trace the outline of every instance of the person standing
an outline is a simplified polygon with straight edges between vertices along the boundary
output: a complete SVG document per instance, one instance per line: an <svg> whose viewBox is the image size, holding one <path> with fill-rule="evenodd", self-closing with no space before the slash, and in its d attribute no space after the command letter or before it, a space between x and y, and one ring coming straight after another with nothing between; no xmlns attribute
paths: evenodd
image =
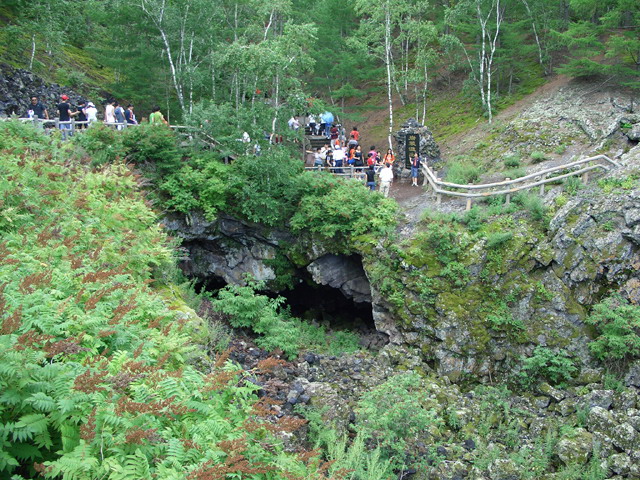
<svg viewBox="0 0 640 480"><path fill-rule="evenodd" d="M357 126L355 126L352 129L351 133L350 131L350 137L352 137L359 143L360 132L358 130Z"/></svg>
<svg viewBox="0 0 640 480"><path fill-rule="evenodd" d="M324 124L325 131L324 129L324 134L327 138L327 139L331 138L330 131L332 125L334 120L334 117L332 113L328 111L325 111L321 116L321 117Z"/></svg>
<svg viewBox="0 0 640 480"><path fill-rule="evenodd" d="M371 191L375 191L375 185L376 187L375 178L375 173L374 166L370 165L365 172L366 176L366 184L369 188Z"/></svg>
<svg viewBox="0 0 640 480"><path fill-rule="evenodd" d="M159 106L155 106L152 108L152 112L149 117L149 123L155 125L168 125L168 123L160 111L160 107Z"/></svg>
<svg viewBox="0 0 640 480"><path fill-rule="evenodd" d="M118 130L122 130L124 128L123 126L126 122L125 116L124 113L124 107L120 106L118 102L114 102L114 111L116 123L118 124L117 127Z"/></svg>
<svg viewBox="0 0 640 480"><path fill-rule="evenodd" d="M411 161L411 172L412 186L418 186L418 180L419 172L421 164L421 160L417 152L416 152L413 157Z"/></svg>
<svg viewBox="0 0 640 480"><path fill-rule="evenodd" d="M27 112L27 117L34 119L44 119L48 120L49 118L48 112L46 106L40 102L38 96L31 96L31 103Z"/></svg>
<svg viewBox="0 0 640 480"><path fill-rule="evenodd" d="M124 112L126 123L134 125L138 123L135 116L132 103L131 105L130 103L127 107L126 111Z"/></svg>
<svg viewBox="0 0 640 480"><path fill-rule="evenodd" d="M68 102L69 98L65 93L61 97L61 101L57 106L59 114L59 128L62 134L63 140L66 140L68 136L72 135L71 117L78 115L78 112L71 112L71 106Z"/></svg>
<svg viewBox="0 0 640 480"><path fill-rule="evenodd" d="M316 120L315 116L311 113L308 118L308 122L310 133L310 135L315 135L316 133Z"/></svg>
<svg viewBox="0 0 640 480"><path fill-rule="evenodd" d="M87 124L86 107L86 103L84 100L80 100L76 108L77 114L77 122L83 122L76 126L77 129L82 129L87 128Z"/></svg>
<svg viewBox="0 0 640 480"><path fill-rule="evenodd" d="M94 122L97 122L97 109L94 104L93 102L87 102L85 110L88 122L90 124Z"/></svg>
<svg viewBox="0 0 640 480"><path fill-rule="evenodd" d="M115 105L118 103L114 101L110 101L112 102L108 102L105 108L105 123L109 124L113 124L116 123L115 113Z"/></svg>
<svg viewBox="0 0 640 480"><path fill-rule="evenodd" d="M336 145L339 145L339 141L338 137L339 137L338 127L334 125L332 125L330 129L330 139L332 148L335 148Z"/></svg>
<svg viewBox="0 0 640 480"><path fill-rule="evenodd" d="M388 164L386 163L393 165L393 164L395 161L395 155L394 155L392 150L390 149L389 148L383 159L383 163Z"/></svg>
<svg viewBox="0 0 640 480"><path fill-rule="evenodd" d="M390 186L392 182L394 177L392 169L390 164L385 164L385 168L381 169L379 174L380 182L380 191L385 197L389 197Z"/></svg>

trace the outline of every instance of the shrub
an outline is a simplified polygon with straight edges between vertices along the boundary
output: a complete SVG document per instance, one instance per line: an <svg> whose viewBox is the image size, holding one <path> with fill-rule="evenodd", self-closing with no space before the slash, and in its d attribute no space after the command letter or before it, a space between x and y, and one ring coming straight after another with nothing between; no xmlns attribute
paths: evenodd
<svg viewBox="0 0 640 480"><path fill-rule="evenodd" d="M586 320L589 324L594 325L599 335L589 345L592 352L598 359L603 360L618 361L640 357L640 307L633 305L618 295L614 295L595 305Z"/></svg>
<svg viewBox="0 0 640 480"><path fill-rule="evenodd" d="M124 156L125 152L123 151L122 142L123 137L120 132L103 124L99 123L91 125L87 130L73 137L73 142L83 148L92 158L92 164L95 166L113 162L118 158Z"/></svg>
<svg viewBox="0 0 640 480"><path fill-rule="evenodd" d="M529 386L542 379L546 380L553 385L557 385L570 380L576 374L578 370L568 353L563 350L555 352L549 348L537 346L535 349L532 356L523 359L522 364L523 366L520 374L521 380L524 385Z"/></svg>
<svg viewBox="0 0 640 480"><path fill-rule="evenodd" d="M261 223L268 226L282 226L293 214L304 192L303 175L304 167L298 158L294 158L282 151L275 150L258 157L252 156L243 156L236 159L233 163L229 178L231 199L229 205L232 212L253 222Z"/></svg>
<svg viewBox="0 0 640 480"><path fill-rule="evenodd" d="M488 235L487 238L486 245L488 249L495 249L502 246L513 238L513 234L510 232L496 232Z"/></svg>
<svg viewBox="0 0 640 480"><path fill-rule="evenodd" d="M321 237L332 251L339 252L346 252L353 248L355 239L366 234L371 240L376 241L383 235L395 228L396 223L397 205L393 200L387 199L380 194L367 191L362 184L354 181L339 182L334 188L325 192L320 190L318 195L310 194L303 196L297 211L291 220L291 226L294 232L309 231Z"/></svg>
<svg viewBox="0 0 640 480"><path fill-rule="evenodd" d="M364 394L355 409L357 417L356 431L367 439L380 446L394 468L403 466L405 453L409 445L417 441L428 427L442 424L441 419L437 418L435 412L428 410L421 404L420 399L424 394L422 382L420 376L415 373L408 373L395 376Z"/></svg>
<svg viewBox="0 0 640 480"><path fill-rule="evenodd" d="M523 168L514 168L503 171L502 174L505 178L515 179L526 175L526 170Z"/></svg>
<svg viewBox="0 0 640 480"><path fill-rule="evenodd" d="M176 136L172 130L162 125L140 125L134 128L128 128L121 132L123 149L126 159L139 165L148 166L152 167L160 177L176 171L180 166L181 157L178 151Z"/></svg>
<svg viewBox="0 0 640 480"><path fill-rule="evenodd" d="M511 168L515 168L520 167L521 163L521 158L517 155L510 155L504 158L504 165L507 167Z"/></svg>
<svg viewBox="0 0 640 480"><path fill-rule="evenodd" d="M567 193L572 196L576 194L578 190L579 190L583 187L581 180L575 176L564 179L564 188Z"/></svg>
<svg viewBox="0 0 640 480"><path fill-rule="evenodd" d="M165 180L160 181L159 187L167 197L164 201L166 207L185 213L195 210L202 210L208 220L213 220L217 214L226 204L228 189L226 179L230 167L221 163L217 159L204 157L195 159L191 165L185 165L179 170L168 175Z"/></svg>
<svg viewBox="0 0 640 480"><path fill-rule="evenodd" d="M547 208L544 204L541 198L531 193L521 192L514 197L514 203L516 203L528 210L533 220L540 221L545 220L547 215Z"/></svg>
<svg viewBox="0 0 640 480"><path fill-rule="evenodd" d="M479 178L481 172L481 168L466 163L458 162L454 162L450 164L445 176L445 180L448 182L465 185L472 183Z"/></svg>
<svg viewBox="0 0 640 480"><path fill-rule="evenodd" d="M531 153L530 157L533 163L538 163L542 162L546 160L546 154L542 152L538 151L535 151Z"/></svg>

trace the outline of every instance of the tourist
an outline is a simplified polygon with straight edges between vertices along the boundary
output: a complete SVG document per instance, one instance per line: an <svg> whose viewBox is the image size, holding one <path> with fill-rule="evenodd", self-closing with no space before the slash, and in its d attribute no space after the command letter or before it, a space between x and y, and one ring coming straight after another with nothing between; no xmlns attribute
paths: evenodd
<svg viewBox="0 0 640 480"><path fill-rule="evenodd" d="M308 124L310 132L310 135L316 135L316 119L314 115L313 114L309 114L308 119Z"/></svg>
<svg viewBox="0 0 640 480"><path fill-rule="evenodd" d="M379 176L380 180L380 191L385 197L389 197L390 186L392 182L394 177L392 169L390 164L385 164L385 167L381 169Z"/></svg>
<svg viewBox="0 0 640 480"><path fill-rule="evenodd" d="M351 133L350 131L350 137L352 137L359 143L360 132L358 130L357 126L355 126L352 129Z"/></svg>
<svg viewBox="0 0 640 480"><path fill-rule="evenodd" d="M374 166L372 165L371 164L365 172L366 176L366 184L369 188L371 191L375 191L375 185L376 187L375 178L375 173Z"/></svg>
<svg viewBox="0 0 640 480"><path fill-rule="evenodd" d="M131 105L130 103L127 107L126 111L124 112L125 118L127 124L135 125L138 124L134 112L132 103Z"/></svg>
<svg viewBox="0 0 640 480"><path fill-rule="evenodd" d="M61 101L57 106L59 114L59 128L62 134L63 140L66 140L68 136L72 135L71 117L77 116L78 112L71 112L71 106L68 102L69 98L65 93L61 97Z"/></svg>
<svg viewBox="0 0 640 480"><path fill-rule="evenodd" d="M48 120L49 118L48 112L46 106L40 102L38 96L31 96L31 103L27 112L27 117L31 119L44 119Z"/></svg>
<svg viewBox="0 0 640 480"><path fill-rule="evenodd" d="M383 163L385 164L389 163L388 164L394 165L393 164L395 161L395 155L394 155L392 150L390 149L389 148L383 159Z"/></svg>
<svg viewBox="0 0 640 480"><path fill-rule="evenodd" d="M93 102L87 102L85 110L86 115L88 123L90 124L94 122L97 122L97 109L94 104Z"/></svg>
<svg viewBox="0 0 640 480"><path fill-rule="evenodd" d="M115 113L115 105L118 103L114 101L108 102L105 108L105 123L108 124L113 124L116 122Z"/></svg>
<svg viewBox="0 0 640 480"><path fill-rule="evenodd" d="M342 169L344 162L343 164L345 157L345 152L343 148L339 146L337 146L333 151L333 155L332 155L335 165L336 169L336 173L342 173Z"/></svg>
<svg viewBox="0 0 640 480"><path fill-rule="evenodd" d="M120 106L118 102L114 102L114 111L115 119L117 124L117 128L118 130L122 130L126 121L124 111L124 107Z"/></svg>
<svg viewBox="0 0 640 480"><path fill-rule="evenodd" d="M339 138L338 140L339 134L338 129L336 125L332 125L330 128L330 135L331 145L334 149L337 143L339 144Z"/></svg>
<svg viewBox="0 0 640 480"><path fill-rule="evenodd" d="M419 172L421 164L421 160L417 152L416 152L411 160L411 172L412 186L418 186L418 180Z"/></svg>
<svg viewBox="0 0 640 480"><path fill-rule="evenodd" d="M370 148L370 150L368 153L372 158L372 160L374 164L377 163L379 156L378 151L377 153L376 147L372 145Z"/></svg>
<svg viewBox="0 0 640 480"><path fill-rule="evenodd" d="M86 107L86 103L84 100L80 100L76 108L77 114L77 122L82 122L75 126L78 129L82 129L87 128L87 118L85 109Z"/></svg>
<svg viewBox="0 0 640 480"><path fill-rule="evenodd" d="M168 123L160 111L160 107L159 106L155 106L152 108L152 112L149 117L149 123L153 125L168 125Z"/></svg>
<svg viewBox="0 0 640 480"><path fill-rule="evenodd" d="M324 134L327 139L331 139L331 135L330 130L334 120L334 116L331 112L325 111L321 116L322 121L324 125Z"/></svg>
<svg viewBox="0 0 640 480"><path fill-rule="evenodd" d="M354 155L354 165L360 167L364 166L364 159L362 150L360 145L358 145L355 150Z"/></svg>
<svg viewBox="0 0 640 480"><path fill-rule="evenodd" d="M351 135L349 140L348 142L349 148L353 147L354 148L359 144L357 140L355 139L354 135Z"/></svg>

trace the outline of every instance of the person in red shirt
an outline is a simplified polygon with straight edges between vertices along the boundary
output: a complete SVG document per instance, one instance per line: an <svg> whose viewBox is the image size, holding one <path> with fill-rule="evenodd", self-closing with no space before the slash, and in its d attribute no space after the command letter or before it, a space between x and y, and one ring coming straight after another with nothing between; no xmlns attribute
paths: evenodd
<svg viewBox="0 0 640 480"><path fill-rule="evenodd" d="M353 137L358 143L359 141L360 134L356 126L355 125L352 129L352 130L350 133L350 137Z"/></svg>

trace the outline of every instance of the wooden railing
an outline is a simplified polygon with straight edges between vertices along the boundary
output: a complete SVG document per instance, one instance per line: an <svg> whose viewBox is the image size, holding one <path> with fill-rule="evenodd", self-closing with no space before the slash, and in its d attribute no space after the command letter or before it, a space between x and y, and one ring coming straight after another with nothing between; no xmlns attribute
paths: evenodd
<svg viewBox="0 0 640 480"><path fill-rule="evenodd" d="M336 167L316 166L311 167L305 167L305 171L325 171L333 174L340 177L349 178L353 178L359 180L363 180L367 177L364 171L366 167L358 167L350 166Z"/></svg>
<svg viewBox="0 0 640 480"><path fill-rule="evenodd" d="M510 202L512 194L540 186L540 194L544 194L544 185L574 176L581 176L584 184L588 182L590 171L601 170L607 171L620 165L605 155L598 155L543 170L514 179L507 179L503 181L484 184L471 184L465 185L446 182L438 178L434 171L425 164L421 165L424 176L423 185L430 186L436 195L436 203L440 205L443 195L466 198L467 200L466 209L469 210L473 199L494 196L505 195L506 203Z"/></svg>

